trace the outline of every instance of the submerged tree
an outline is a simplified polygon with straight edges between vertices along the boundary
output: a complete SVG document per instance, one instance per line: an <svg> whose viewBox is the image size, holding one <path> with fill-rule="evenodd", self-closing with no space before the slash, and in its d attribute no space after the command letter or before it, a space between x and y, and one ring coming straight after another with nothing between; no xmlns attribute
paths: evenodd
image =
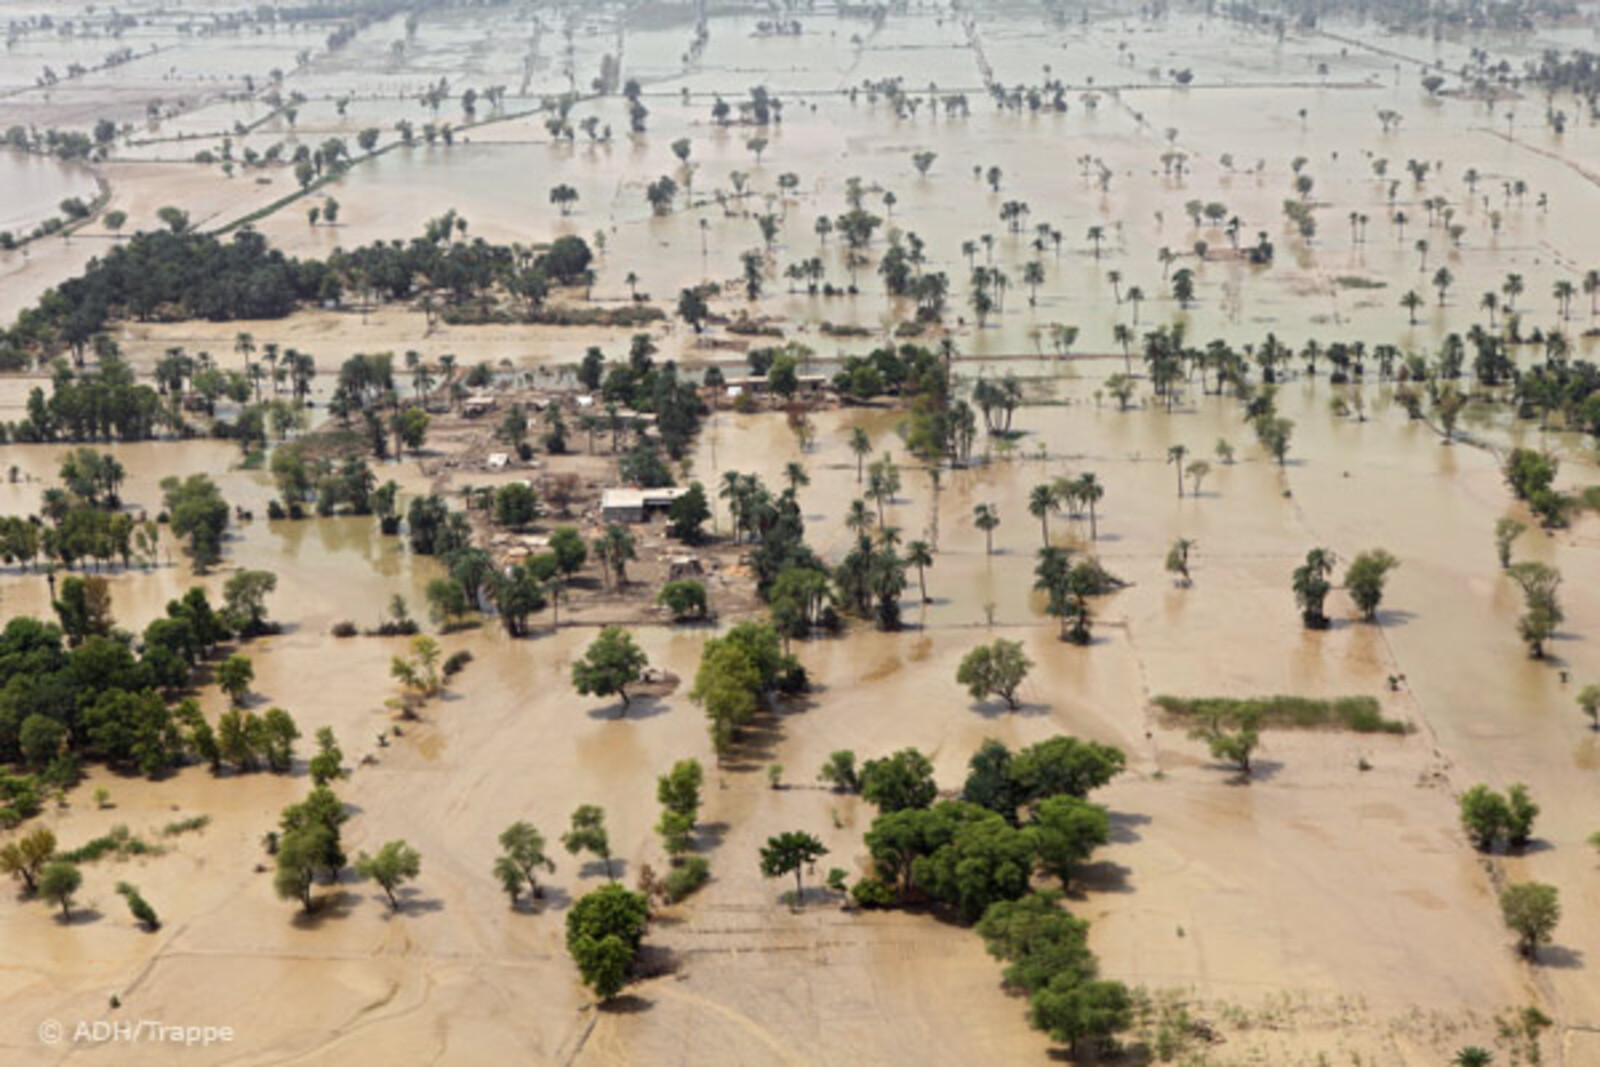
<svg viewBox="0 0 1600 1067"><path fill-rule="evenodd" d="M979 646L968 652L959 665L956 677L957 682L965 687L976 702L992 695L1001 697L1010 709L1015 710L1020 706L1017 691L1033 664L1026 655L1020 642L998 639L991 644Z"/></svg>
<svg viewBox="0 0 1600 1067"><path fill-rule="evenodd" d="M1334 553L1330 549L1316 548L1308 553L1305 563L1295 569L1292 580L1292 589L1305 626L1309 629L1325 629L1329 624L1323 609L1326 597L1331 588L1328 576L1332 573L1335 563Z"/></svg>
<svg viewBox="0 0 1600 1067"><path fill-rule="evenodd" d="M1382 600L1388 573L1399 566L1399 561L1382 548L1361 552L1352 561L1346 571L1344 585L1365 620L1370 622L1376 620L1378 608Z"/></svg>
<svg viewBox="0 0 1600 1067"><path fill-rule="evenodd" d="M631 704L627 688L641 680L649 659L625 628L610 626L604 628L585 653L572 664L572 682L578 694L605 697L614 695L621 698L622 704L619 715Z"/></svg>
<svg viewBox="0 0 1600 1067"><path fill-rule="evenodd" d="M796 907L803 907L803 869L829 853L827 849L818 838L811 834L799 831L791 831L769 838L767 844L760 851L760 871L767 877L780 877L791 872L796 878L796 888L793 898Z"/></svg>

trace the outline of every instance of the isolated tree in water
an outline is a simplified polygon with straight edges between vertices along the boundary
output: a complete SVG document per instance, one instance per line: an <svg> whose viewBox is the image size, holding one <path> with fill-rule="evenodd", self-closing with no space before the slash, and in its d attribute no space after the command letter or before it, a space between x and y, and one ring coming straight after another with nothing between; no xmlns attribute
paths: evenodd
<svg viewBox="0 0 1600 1067"><path fill-rule="evenodd" d="M598 857L603 863L608 879L615 881L612 871L611 854L608 833L605 826L603 809L595 805L584 804L573 811L571 818L571 828L562 838L563 845L569 853L575 855L586 851Z"/></svg>
<svg viewBox="0 0 1600 1067"><path fill-rule="evenodd" d="M621 698L623 710L631 703L627 687L639 682L648 663L648 658L624 628L612 626L605 628L572 667L572 683L579 694L603 697L615 695Z"/></svg>
<svg viewBox="0 0 1600 1067"><path fill-rule="evenodd" d="M768 839L767 845L760 850L760 865L762 873L768 877L779 877L793 872L796 880L796 888L793 898L796 907L803 907L803 869L829 853L820 840L813 835L798 831L789 831Z"/></svg>
<svg viewBox="0 0 1600 1067"><path fill-rule="evenodd" d="M973 700L982 700L991 695L1000 696L1011 710L1016 710L1020 705L1017 692L1032 665L1019 642L999 639L989 645L981 645L968 652L958 668L956 681L966 687Z"/></svg>
<svg viewBox="0 0 1600 1067"><path fill-rule="evenodd" d="M355 864L356 871L362 878L370 878L383 888L393 910L399 911L399 903L395 891L406 882L416 878L420 872L420 854L402 839L396 839L385 843L375 855L359 854Z"/></svg>

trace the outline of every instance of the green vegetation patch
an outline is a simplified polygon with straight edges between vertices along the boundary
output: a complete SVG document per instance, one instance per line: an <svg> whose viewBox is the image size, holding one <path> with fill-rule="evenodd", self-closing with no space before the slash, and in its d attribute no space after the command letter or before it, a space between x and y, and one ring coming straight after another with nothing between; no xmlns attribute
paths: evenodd
<svg viewBox="0 0 1600 1067"><path fill-rule="evenodd" d="M133 835L125 825L117 825L107 834L93 839L82 846L60 854L57 858L72 864L83 864L97 861L108 856L113 856L119 860L141 855L159 855L163 850L158 846L152 846L141 838Z"/></svg>
<svg viewBox="0 0 1600 1067"><path fill-rule="evenodd" d="M1335 284L1342 289L1371 290L1386 288L1388 283L1381 280L1367 278L1359 276L1344 275L1335 278Z"/></svg>
<svg viewBox="0 0 1600 1067"><path fill-rule="evenodd" d="M1406 734L1413 728L1408 723L1384 717L1377 700L1368 696L1344 697L1324 699L1279 695L1249 699L1176 697L1163 694L1154 698L1154 703L1171 717L1184 720L1219 721L1231 723L1253 722L1261 728L1306 729L1334 729L1365 733Z"/></svg>
<svg viewBox="0 0 1600 1067"><path fill-rule="evenodd" d="M174 837L190 832L197 832L208 826L212 817L206 814L202 814L170 822L161 830L161 837Z"/></svg>

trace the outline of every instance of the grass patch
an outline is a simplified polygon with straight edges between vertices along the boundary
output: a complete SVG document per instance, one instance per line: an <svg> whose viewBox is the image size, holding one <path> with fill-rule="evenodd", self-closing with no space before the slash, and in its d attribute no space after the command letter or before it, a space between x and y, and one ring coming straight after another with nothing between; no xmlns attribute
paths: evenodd
<svg viewBox="0 0 1600 1067"><path fill-rule="evenodd" d="M190 832L198 832L210 824L212 818L207 814L202 814L170 822L161 831L161 837L174 837Z"/></svg>
<svg viewBox="0 0 1600 1067"><path fill-rule="evenodd" d="M1370 290L1386 288L1387 282L1358 276L1337 276L1334 284L1343 289Z"/></svg>
<svg viewBox="0 0 1600 1067"><path fill-rule="evenodd" d="M152 846L141 838L132 835L127 826L118 824L107 834L91 840L78 848L61 853L56 857L74 864L91 863L111 855L119 859L143 855L159 855L163 850L158 846Z"/></svg>
<svg viewBox="0 0 1600 1067"><path fill-rule="evenodd" d="M1364 733L1407 734L1413 729L1408 723L1384 717L1377 699L1367 696L1320 699L1280 695L1247 699L1178 697L1163 695L1154 698L1154 703L1170 716L1183 720L1205 720L1216 718L1231 724L1253 718L1261 728L1306 729L1333 729Z"/></svg>

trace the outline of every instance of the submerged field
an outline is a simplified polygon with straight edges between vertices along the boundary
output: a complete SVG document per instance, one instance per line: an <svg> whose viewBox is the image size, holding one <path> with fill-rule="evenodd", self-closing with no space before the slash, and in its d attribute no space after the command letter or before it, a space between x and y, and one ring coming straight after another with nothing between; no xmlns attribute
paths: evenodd
<svg viewBox="0 0 1600 1067"><path fill-rule="evenodd" d="M40 1020L146 1019L234 1028L234 1043L181 1053L197 1062L722 1063L1041 1062L1058 1055L973 932L936 909L845 911L820 875L867 876L872 805L815 780L829 753L921 749L952 796L985 738L1017 748L1063 733L1120 746L1128 769L1094 798L1110 810L1111 834L1067 894L1107 978L1184 1002L1219 1040L1190 1042L1185 1063L1437 1065L1471 1043L1517 1063L1498 1018L1535 1005L1551 1019L1545 1063L1600 1061L1600 992L1586 958L1600 931L1594 850L1600 745L1575 700L1600 674L1600 518L1585 509L1548 532L1507 489L1500 464L1516 446L1558 455L1563 491L1597 483L1594 436L1476 398L1452 441L1403 409L1400 380L1330 381L1329 364L1281 368L1276 410L1295 424L1284 464L1257 444L1240 402L1189 379L1171 406L1156 397L1116 331L1181 324L1190 342L1387 345L1432 360L1448 335L1491 323L1481 298L1518 274L1522 332L1562 330L1574 360L1594 358L1589 295L1555 296L1595 265L1597 134L1580 101L1558 135L1534 86L1493 105L1418 85L1433 62L1453 74L1481 46L1513 62L1590 41L1588 21L1503 39L1392 37L1367 24L1274 33L1182 11L1154 21L1089 5L1082 21L1019 5L913 6L879 21L834 11L799 12L800 36L758 36L763 12L714 12L697 55L687 9L511 5L380 19L333 53L311 28L194 32L212 11L152 14L126 36L141 58L41 89L37 69L99 59L109 42L29 32L0 60L0 127L132 123L103 163L0 155L0 226L22 234L103 179L111 192L79 229L0 253L0 318L6 321L172 205L206 232L249 219L273 245L303 259L416 234L450 208L496 244L605 234L590 297L599 306L658 305L657 360L740 375L754 338L674 318L679 291L716 279L718 313L746 312L812 349L808 369L831 373L912 316L876 271L889 227L916 234L952 284L941 327L918 342L954 341L957 393L1014 375L1023 393L1008 436L979 434L973 462L932 474L898 436L908 413L895 403L824 405L804 449L779 411L711 411L681 470L713 488L734 470L778 486L796 461L808 544L831 565L851 550L857 427L900 463L903 485L883 503L886 524L936 548L923 603L912 571L899 633L853 619L844 633L793 643L814 690L760 717L736 757L719 764L689 686L712 626L635 625L649 660L685 682L627 708L573 693L568 679L602 612L512 640L490 616L438 638L474 661L396 737L390 664L404 637L330 638L336 622L374 626L397 593L419 613L440 566L362 516L268 520L275 482L228 440L116 443L127 510L159 511L162 477L206 473L252 519L232 524L221 568L197 577L171 541L156 566L107 570L117 625L137 633L194 583L213 592L244 567L278 574L270 607L283 632L250 641L257 704L290 709L306 738L330 725L344 746L349 853L403 836L422 853L422 873L397 914L374 885L345 878L309 918L276 896L262 836L309 786L307 773L214 775L198 764L152 782L99 767L36 818L70 848L122 824L148 837L188 815L211 819L155 855L86 864L74 922L20 893L0 896L0 1047L9 1063L156 1062L170 1049L41 1045ZM177 345L239 369L238 332L315 355L318 418L348 356L389 350L558 384L592 344L623 360L634 328L448 324L398 302L355 309L353 301L269 321L117 322L114 339L142 377ZM564 914L606 871L554 846L573 807L603 805L622 882L663 867L653 782L686 756L707 767L697 849L712 861L709 885L658 915L646 939L658 968L597 1009L566 955ZM1246 783L1153 699L1275 696L1363 702L1406 731L1267 726ZM1372 622L1336 589L1324 631L1302 627L1289 575L1316 545L1342 560L1381 546L1401 561ZM1096 600L1092 643L1065 644L1033 579L1044 539L1095 554L1127 587ZM1520 596L1495 563L1494 524L1505 515L1528 523L1516 555L1560 568L1565 619L1540 661L1517 638ZM1532 847L1486 858L1462 834L1456 797L1474 783L1528 783L1542 808ZM224 171L194 154L351 138L380 128L377 150L301 198L289 164ZM558 853L542 907L510 909L491 873L501 829L518 818L541 827ZM833 287L853 278L843 239L818 237L813 219L843 213L851 177L884 220L850 295L809 295L783 268L815 255ZM568 118L613 128L611 143L553 142L543 98L590 82L616 53L650 115L637 134L618 94L579 98ZM997 636L1021 642L1034 664L1015 710L972 700L954 678L965 653ZM1495 897L1503 884L1533 879L1559 888L1563 919L1536 966L1518 959ZM790 910L756 859L768 837L798 828L827 845L804 910ZM35 514L68 444L4 444L0 516ZM408 496L489 481L436 440L420 455L378 466ZM1028 512L1033 486L1092 471L1104 489L1094 520ZM54 614L42 571L0 567L0 617ZM784 101L782 124L761 130L713 122L714 99L741 101L757 83ZM1066 83L1066 113L996 108L987 90L1051 78ZM438 79L509 89L502 107L426 109L416 95ZM1223 227L1187 214L1191 201L1223 203L1249 249L1264 232L1276 248L1270 267L1237 256ZM966 117L925 102L904 116L865 83L899 77L908 95L967 94ZM21 420L48 367L0 375L0 423ZM293 124L243 88L277 67L304 97ZM756 215L779 215L759 298L743 299L740 254L765 246ZM966 279L978 263L1008 274L1004 306L978 320ZM679 137L696 169L668 212L652 212L645 186L681 169ZM152 934L130 924L114 884L134 880L165 920ZM398 120L456 122L454 144L398 144ZM1211 470L1191 492L1168 459L1178 444ZM1163 566L1177 538L1193 541L1189 586ZM1283 201L1310 204L1316 234L1293 233ZM985 503L1001 518L990 546L972 516ZM214 722L229 700L205 684L202 711ZM1548 358L1529 343L1509 348L1523 370ZM1114 398L1113 375L1137 377L1127 409ZM1193 300L1177 300L1170 275L1192 270ZM579 194L568 215L548 199L558 183ZM999 212L1020 200L1027 216L1012 234ZM1056 325L1078 328L1069 352L1052 342ZM307 222L332 197L338 222Z"/></svg>

